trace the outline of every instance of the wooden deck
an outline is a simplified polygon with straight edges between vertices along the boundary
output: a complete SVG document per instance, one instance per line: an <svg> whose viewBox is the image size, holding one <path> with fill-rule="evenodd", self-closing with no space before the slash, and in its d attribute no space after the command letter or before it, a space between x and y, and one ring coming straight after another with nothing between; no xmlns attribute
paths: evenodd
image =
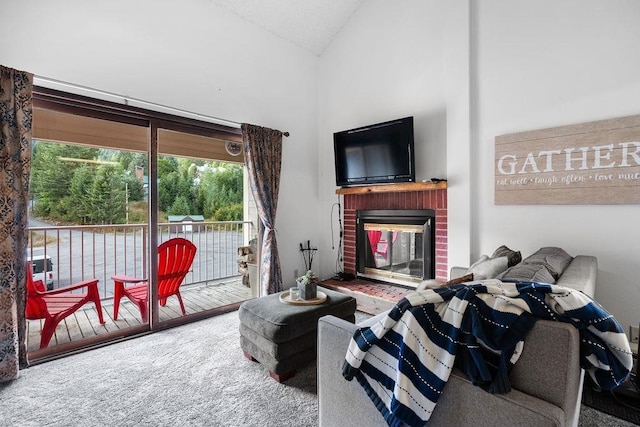
<svg viewBox="0 0 640 427"><path fill-rule="evenodd" d="M121 302L118 321L113 319L113 299L102 301L103 314L105 325L99 323L97 312L93 304L87 304L85 309L81 309L61 322L58 326L48 348L103 336L129 328L142 325L140 313L137 307L124 298ZM240 280L203 285L184 286L180 289L187 315L222 307L252 298L250 289L242 284ZM28 352L31 353L39 349L40 337L43 320L27 320L27 342ZM181 317L182 313L177 298L170 297L165 307L161 306L159 314L161 322Z"/></svg>

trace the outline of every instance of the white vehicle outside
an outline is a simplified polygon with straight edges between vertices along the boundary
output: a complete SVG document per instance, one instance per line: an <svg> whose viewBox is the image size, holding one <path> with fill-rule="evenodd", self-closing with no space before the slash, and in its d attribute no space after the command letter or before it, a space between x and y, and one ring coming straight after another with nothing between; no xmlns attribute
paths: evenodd
<svg viewBox="0 0 640 427"><path fill-rule="evenodd" d="M54 272L52 258L48 255L45 256L41 255L36 255L32 257L34 258L28 257L27 262L32 264L33 271L32 272L34 281L40 280L46 284L46 289L51 291L54 287Z"/></svg>

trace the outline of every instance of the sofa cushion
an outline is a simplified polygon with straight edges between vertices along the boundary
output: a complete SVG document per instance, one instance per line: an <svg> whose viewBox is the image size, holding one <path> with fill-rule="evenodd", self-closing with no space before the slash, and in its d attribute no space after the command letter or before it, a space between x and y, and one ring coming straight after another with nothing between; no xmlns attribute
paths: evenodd
<svg viewBox="0 0 640 427"><path fill-rule="evenodd" d="M511 267L496 277L500 280L505 281L526 281L551 284L555 284L556 280L549 272L544 265L521 263L512 267Z"/></svg>
<svg viewBox="0 0 640 427"><path fill-rule="evenodd" d="M508 257L508 266L510 267L515 265L521 262L522 258L520 251L514 251L504 245L502 245L496 249L492 255L492 258L495 258L499 257L504 256Z"/></svg>
<svg viewBox="0 0 640 427"><path fill-rule="evenodd" d="M490 258L486 255L483 255L480 259L470 266L466 273L467 274L473 274L474 280L493 279L508 268L508 257L504 256L495 258Z"/></svg>
<svg viewBox="0 0 640 427"><path fill-rule="evenodd" d="M533 254L522 261L523 264L540 265L545 266L556 281L572 260L572 256L562 249L557 247L545 247L541 248Z"/></svg>
<svg viewBox="0 0 640 427"><path fill-rule="evenodd" d="M597 258L593 256L580 255L576 255L557 281L556 285L562 286L578 290L594 298L598 272Z"/></svg>

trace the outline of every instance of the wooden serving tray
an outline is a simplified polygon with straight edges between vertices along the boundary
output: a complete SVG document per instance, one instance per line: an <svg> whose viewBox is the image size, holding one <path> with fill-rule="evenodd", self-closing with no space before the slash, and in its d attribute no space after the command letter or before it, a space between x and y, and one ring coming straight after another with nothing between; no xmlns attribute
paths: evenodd
<svg viewBox="0 0 640 427"><path fill-rule="evenodd" d="M289 296L289 290L282 292L279 296L280 301L287 304L296 305L316 305L324 303L327 299L327 295L323 292L317 290L317 297L313 299L301 300L291 300Z"/></svg>

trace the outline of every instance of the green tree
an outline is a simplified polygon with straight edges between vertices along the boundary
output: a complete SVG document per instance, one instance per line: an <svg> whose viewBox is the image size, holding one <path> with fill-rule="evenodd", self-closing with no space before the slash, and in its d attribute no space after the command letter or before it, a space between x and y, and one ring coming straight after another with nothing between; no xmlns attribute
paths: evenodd
<svg viewBox="0 0 640 427"><path fill-rule="evenodd" d="M46 218L85 224L111 224L124 222L127 204L145 200L145 192L142 182L135 173L141 169L147 170L147 156L142 153L92 148L52 143L34 142L34 147L31 190L35 214ZM183 215L201 214L211 220L242 220L243 170L240 165L164 156L158 159L158 209L170 214Z"/></svg>
<svg viewBox="0 0 640 427"><path fill-rule="evenodd" d="M93 185L94 177L94 172L92 168L85 165L76 169L70 184L69 194L68 198L75 203L75 209L74 209L67 213L67 218L71 221L78 222L82 224L86 224L89 223L92 216L92 208L93 208L89 192ZM74 218L69 218L69 214L73 214Z"/></svg>
<svg viewBox="0 0 640 427"><path fill-rule="evenodd" d="M158 158L158 167L157 165L158 173L158 177L162 178L160 177L167 175L172 172L178 172L178 162L176 158L167 156L163 156Z"/></svg>
<svg viewBox="0 0 640 427"><path fill-rule="evenodd" d="M158 209L167 212L178 194L178 187L179 175L176 170L165 175L159 176L158 185Z"/></svg>
<svg viewBox="0 0 640 427"><path fill-rule="evenodd" d="M143 200L145 196L144 188L142 180L138 176L138 172L143 176L148 176L148 156L144 153L107 149L100 149L100 160L117 163L121 166L124 173L122 179L126 184L124 188L128 191L128 199L130 202Z"/></svg>
<svg viewBox="0 0 640 427"><path fill-rule="evenodd" d="M81 160L92 160L97 158L99 149L39 141L34 142L31 179L31 197L34 201L34 212L38 215L60 220L64 220L71 209L75 207L68 199L70 192L70 185L76 169L88 164Z"/></svg>
<svg viewBox="0 0 640 427"><path fill-rule="evenodd" d="M237 221L242 220L243 214L243 206L240 202L240 204L234 204L223 206L216 210L214 214L214 221Z"/></svg>
<svg viewBox="0 0 640 427"><path fill-rule="evenodd" d="M190 206L189 202L185 196L177 196L173 203L167 211L167 214L172 215L190 215Z"/></svg>
<svg viewBox="0 0 640 427"><path fill-rule="evenodd" d="M124 189L128 192L128 202L140 201L145 199L145 193L143 183L133 174L126 170L122 177L122 185Z"/></svg>
<svg viewBox="0 0 640 427"><path fill-rule="evenodd" d="M158 159L158 209L166 212L173 203L177 194L177 190L178 186L177 182L179 178L178 171L178 164L176 159L171 157L163 156Z"/></svg>
<svg viewBox="0 0 640 427"><path fill-rule="evenodd" d="M114 150L101 150L101 158L119 163L125 171L135 172L136 167L142 168L144 175L148 175L148 158L145 153L141 153L128 151Z"/></svg>
<svg viewBox="0 0 640 427"><path fill-rule="evenodd" d="M124 222L125 214L125 198L124 185L121 180L122 174L122 168L111 165L100 165L97 169L97 173L90 190L89 195L91 202L91 208L92 222L95 224L116 224Z"/></svg>
<svg viewBox="0 0 640 427"><path fill-rule="evenodd" d="M158 206L161 211L168 212L171 207L174 203L177 197L182 196L187 202L189 209L189 213L197 213L194 209L192 201L194 192L194 180L195 176L193 171L198 169L193 169L188 159L180 159L179 161L174 158L168 158L164 157L159 159L158 168Z"/></svg>
<svg viewBox="0 0 640 427"><path fill-rule="evenodd" d="M200 184L197 191L197 199L202 206L203 211L203 215L207 218L215 220L242 220L243 186L243 171L240 165L215 162L200 175Z"/></svg>

